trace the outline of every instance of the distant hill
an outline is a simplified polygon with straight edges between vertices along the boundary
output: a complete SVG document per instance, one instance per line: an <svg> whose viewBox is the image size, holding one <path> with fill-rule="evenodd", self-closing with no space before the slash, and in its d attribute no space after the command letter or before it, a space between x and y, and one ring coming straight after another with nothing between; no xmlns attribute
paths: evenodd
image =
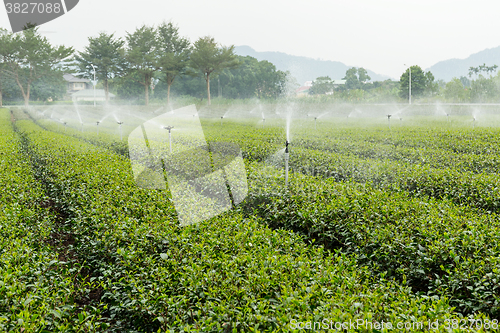
<svg viewBox="0 0 500 333"><path fill-rule="evenodd" d="M266 60L274 64L278 70L284 71L289 70L291 73L297 80L299 84L304 84L305 81L311 81L321 76L328 76L332 79L340 79L344 77L347 70L352 67L336 61L315 60L307 57L295 56L280 52L258 52L248 46L235 46L235 53L242 56L250 56L255 58L260 61ZM365 67L372 81L382 81L390 78L389 76L377 74Z"/></svg>
<svg viewBox="0 0 500 333"><path fill-rule="evenodd" d="M436 80L441 79L447 82L451 80L453 77L468 76L469 67L476 67L484 63L488 66L496 65L500 66L500 46L493 48L484 50L471 55L465 59L451 59L439 62L425 70L432 72Z"/></svg>

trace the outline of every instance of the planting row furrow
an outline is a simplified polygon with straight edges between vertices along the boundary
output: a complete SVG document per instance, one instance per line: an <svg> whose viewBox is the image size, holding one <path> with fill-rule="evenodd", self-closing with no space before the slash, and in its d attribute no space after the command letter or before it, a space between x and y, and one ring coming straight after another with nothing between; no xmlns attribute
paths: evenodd
<svg viewBox="0 0 500 333"><path fill-rule="evenodd" d="M2 190L0 194L0 331L30 332L49 331L86 331L100 327L98 313L78 302L81 296L79 288L84 286L85 280L82 274L82 265L71 257L68 248L61 237L61 220L54 203L45 192L44 187L33 170L26 152L22 148L22 142L13 130L10 111L0 108L0 186Z"/></svg>

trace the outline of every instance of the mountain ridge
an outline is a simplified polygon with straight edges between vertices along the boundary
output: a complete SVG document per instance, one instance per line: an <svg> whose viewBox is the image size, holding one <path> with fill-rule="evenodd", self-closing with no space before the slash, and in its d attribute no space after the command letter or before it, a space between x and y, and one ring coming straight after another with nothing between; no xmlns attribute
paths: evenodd
<svg viewBox="0 0 500 333"><path fill-rule="evenodd" d="M247 45L235 46L235 54L243 56L251 56L260 61L266 60L274 64L278 70L284 71L289 70L301 86L304 82L314 80L318 77L323 76L328 76L332 79L340 79L344 77L347 70L352 67L338 61L314 59L309 57L290 55L282 52L272 51L260 52ZM424 71L431 71L436 80L443 80L447 82L456 77L464 76L468 77L468 72L470 67L476 67L484 63L488 66L496 65L500 65L500 46L492 48L488 48L470 55L466 58L461 59L457 58L453 58L440 61L429 67ZM365 67L372 81L381 81L392 78L388 75L376 73Z"/></svg>
<svg viewBox="0 0 500 333"><path fill-rule="evenodd" d="M488 48L472 54L466 58L462 59L454 58L445 60L438 62L425 70L432 72L436 80L441 79L447 82L455 77L460 79L460 76L468 76L469 67L476 67L485 63L487 66L498 65L500 66L500 46L492 48Z"/></svg>
<svg viewBox="0 0 500 333"><path fill-rule="evenodd" d="M242 56L251 56L260 61L266 60L274 64L278 70L284 71L289 70L292 75L297 79L298 83L302 85L307 81L311 81L321 76L328 76L332 79L340 79L344 77L347 70L354 66L348 66L341 62L328 60L320 60L307 57L290 55L282 52L259 52L246 45L235 46L235 54ZM390 78L389 76L376 73L366 68L371 81L382 81Z"/></svg>

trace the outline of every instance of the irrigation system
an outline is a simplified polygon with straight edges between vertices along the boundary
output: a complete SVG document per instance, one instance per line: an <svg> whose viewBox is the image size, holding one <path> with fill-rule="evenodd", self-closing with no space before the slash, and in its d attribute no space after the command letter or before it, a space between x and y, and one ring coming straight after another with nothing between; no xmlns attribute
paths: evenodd
<svg viewBox="0 0 500 333"><path fill-rule="evenodd" d="M409 103L411 106L411 66L409 66ZM404 66L407 66L405 63Z"/></svg>
<svg viewBox="0 0 500 333"><path fill-rule="evenodd" d="M172 152L172 147L171 134L171 130L175 127L171 126L165 126L162 128L168 130L169 136L169 148L171 154Z"/></svg>
<svg viewBox="0 0 500 333"><path fill-rule="evenodd" d="M123 121L117 121L117 124L119 124L120 136L120 141L122 141L122 127Z"/></svg>
<svg viewBox="0 0 500 333"><path fill-rule="evenodd" d="M93 83L93 87L94 103L94 107L96 107L96 89L95 91L96 83L97 83L96 80L96 65L95 67L92 63L91 65L93 69L93 75L94 79L92 83Z"/></svg>
<svg viewBox="0 0 500 333"><path fill-rule="evenodd" d="M285 160L285 187L288 187L288 178L289 168L288 164L289 160L289 147L288 149L289 144L288 139L285 144L285 152L284 156Z"/></svg>

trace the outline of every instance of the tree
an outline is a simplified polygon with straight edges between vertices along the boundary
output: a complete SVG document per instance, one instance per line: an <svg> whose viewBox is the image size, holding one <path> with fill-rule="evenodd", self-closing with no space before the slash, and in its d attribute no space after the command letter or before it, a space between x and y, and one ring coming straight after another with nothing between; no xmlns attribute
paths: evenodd
<svg viewBox="0 0 500 333"><path fill-rule="evenodd" d="M348 90L359 89L360 87L360 83L357 74L357 68L353 67L346 71L345 77L341 79L346 80L344 87L344 88Z"/></svg>
<svg viewBox="0 0 500 333"><path fill-rule="evenodd" d="M259 61L255 58L248 56L235 56L240 65L235 68L225 69L219 74L217 82L217 88L220 88L219 93L223 96L229 98L276 98L283 92L285 85L286 73L280 71L271 63L265 60ZM211 88L211 94L217 92L215 89Z"/></svg>
<svg viewBox="0 0 500 333"><path fill-rule="evenodd" d="M477 67L472 67L472 65L469 69L469 77L473 78L472 77L472 74L476 74L476 79L480 73L484 72L487 74L495 72L495 70L499 67L496 65L490 66L486 66L485 62L484 64Z"/></svg>
<svg viewBox="0 0 500 333"><path fill-rule="evenodd" d="M157 41L155 28L143 25L133 33L126 33L127 44L126 59L129 65L128 72L129 77L138 78L138 82L144 87L145 93L145 104L149 105L149 87L151 84L155 74L157 72L156 45Z"/></svg>
<svg viewBox="0 0 500 333"><path fill-rule="evenodd" d="M6 29L0 28L0 48L5 48L4 52L0 51L0 107L4 106L3 105L3 85L2 85L4 77L2 74L3 74L3 67L5 64L6 60L3 55L5 54L7 56L13 51L11 47L9 46L8 46L10 42L10 38L11 38ZM6 51L9 50L9 52Z"/></svg>
<svg viewBox="0 0 500 333"><path fill-rule="evenodd" d="M59 70L62 62L73 54L73 48L67 48L63 46L53 47L46 38L41 36L38 32L38 28L34 27L25 30L13 36L3 34L0 40L0 58L2 58L3 68L3 74L9 76L15 80L22 94L26 106L29 106L30 95L32 84L40 78L54 75L57 76L62 76L62 72Z"/></svg>
<svg viewBox="0 0 500 333"><path fill-rule="evenodd" d="M446 84L444 91L444 95L447 100L453 102L465 102L467 98L467 93L461 80L457 78L453 78L451 81Z"/></svg>
<svg viewBox="0 0 500 333"><path fill-rule="evenodd" d="M361 67L362 68L358 68L358 78L359 82L363 84L371 80L371 77L370 77L365 69Z"/></svg>
<svg viewBox="0 0 500 333"><path fill-rule="evenodd" d="M429 71L428 70L425 74L425 85L424 94L428 96L436 95L439 91L439 83L435 81L434 75Z"/></svg>
<svg viewBox="0 0 500 333"><path fill-rule="evenodd" d="M329 76L322 76L324 77L319 77L314 80L310 89L310 94L318 95L319 94L325 94L333 91L334 86L333 82Z"/></svg>
<svg viewBox="0 0 500 333"><path fill-rule="evenodd" d="M471 82L467 77L463 76L461 76L459 80L460 80L464 87L470 87Z"/></svg>
<svg viewBox="0 0 500 333"><path fill-rule="evenodd" d="M205 79L209 106L211 104L210 97L210 75L219 73L226 68L236 68L239 64L234 53L234 45L228 47L218 46L213 37L207 36L198 39L194 44L194 48L190 59L192 68L199 72Z"/></svg>
<svg viewBox="0 0 500 333"><path fill-rule="evenodd" d="M126 67L125 58L124 60L125 52L123 47L125 42L120 38L114 38L114 34L108 34L101 32L98 37L88 37L89 45L85 47L84 52L80 52L74 59L78 62L79 70L84 73L83 76L87 78L93 78L93 64L95 67L96 79L100 79L103 83L106 101L109 101L109 81L123 74Z"/></svg>
<svg viewBox="0 0 500 333"><path fill-rule="evenodd" d="M479 74L478 78L472 82L471 87L471 91L470 93L472 101L482 103L495 100L498 96L498 90L493 79L494 78L486 78L481 74Z"/></svg>
<svg viewBox="0 0 500 333"><path fill-rule="evenodd" d="M157 68L160 70L167 85L167 105L170 105L170 90L175 78L179 75L184 73L187 66L191 49L190 48L190 43L188 39L180 37L178 31L178 27L174 26L172 22L166 23L165 22L157 28L158 41L157 46Z"/></svg>
<svg viewBox="0 0 500 333"><path fill-rule="evenodd" d="M342 79L347 81L345 83L344 89L350 90L363 88L366 82L367 81L371 80L370 76L368 75L366 70L364 68L360 68L352 67L346 71L346 76Z"/></svg>
<svg viewBox="0 0 500 333"><path fill-rule="evenodd" d="M430 71L424 73L420 66L415 65L410 67L411 69L411 93L412 97L421 97L424 93L431 94L436 92L438 88L436 83L434 81L434 77ZM399 94L401 98L408 99L409 97L409 73L410 69L408 69L400 76L400 90Z"/></svg>

